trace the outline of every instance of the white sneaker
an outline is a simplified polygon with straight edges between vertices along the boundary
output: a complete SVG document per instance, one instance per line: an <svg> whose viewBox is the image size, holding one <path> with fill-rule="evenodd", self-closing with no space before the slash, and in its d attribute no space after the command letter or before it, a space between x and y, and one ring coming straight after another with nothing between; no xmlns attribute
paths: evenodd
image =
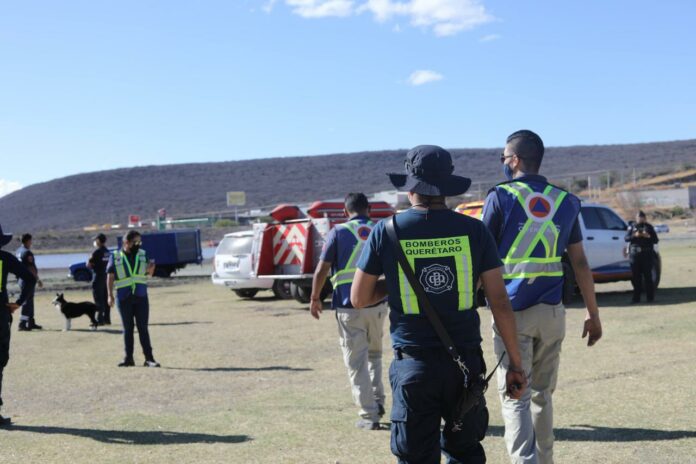
<svg viewBox="0 0 696 464"><path fill-rule="evenodd" d="M154 360L146 360L144 363L144 367L158 368L161 367L160 364L153 359Z"/></svg>

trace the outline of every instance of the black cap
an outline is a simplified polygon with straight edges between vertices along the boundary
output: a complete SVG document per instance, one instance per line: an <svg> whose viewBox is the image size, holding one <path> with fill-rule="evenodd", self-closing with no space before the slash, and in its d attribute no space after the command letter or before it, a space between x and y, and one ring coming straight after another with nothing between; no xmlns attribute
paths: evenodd
<svg viewBox="0 0 696 464"><path fill-rule="evenodd" d="M107 241L107 237L102 233L98 233L93 239L98 241L102 243L104 243Z"/></svg>
<svg viewBox="0 0 696 464"><path fill-rule="evenodd" d="M388 174L392 183L397 189L429 196L454 196L463 194L468 190L471 184L471 179L453 174L454 168L451 155L448 151L438 146L430 145L421 145L412 149L407 153L405 163L406 174L398 174L392 173Z"/></svg>

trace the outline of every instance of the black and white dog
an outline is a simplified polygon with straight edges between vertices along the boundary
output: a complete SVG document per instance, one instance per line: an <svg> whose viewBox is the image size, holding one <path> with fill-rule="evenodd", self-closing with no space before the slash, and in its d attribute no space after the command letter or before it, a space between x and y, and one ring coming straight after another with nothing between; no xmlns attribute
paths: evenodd
<svg viewBox="0 0 696 464"><path fill-rule="evenodd" d="M98 307L94 303L90 302L71 303L66 301L63 293L57 293L55 298L52 303L63 315L65 319L65 331L69 331L71 328L71 320L78 317L86 315L90 318L91 323L90 324L91 330L97 330L98 323L95 316L98 311Z"/></svg>

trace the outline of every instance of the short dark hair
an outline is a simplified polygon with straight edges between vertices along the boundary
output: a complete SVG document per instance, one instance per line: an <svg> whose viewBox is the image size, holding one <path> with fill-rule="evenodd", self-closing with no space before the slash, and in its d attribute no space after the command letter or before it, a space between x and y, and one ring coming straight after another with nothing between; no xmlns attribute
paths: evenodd
<svg viewBox="0 0 696 464"><path fill-rule="evenodd" d="M361 213L366 212L369 208L369 202L365 194L361 193L348 193L345 198L344 202L345 208L348 212L355 213Z"/></svg>
<svg viewBox="0 0 696 464"><path fill-rule="evenodd" d="M137 237L141 237L141 234L136 230L129 230L124 236L123 238L125 242L126 241L130 242Z"/></svg>
<svg viewBox="0 0 696 464"><path fill-rule="evenodd" d="M26 243L31 240L32 240L32 235L28 233L26 233L21 236L21 243L25 244Z"/></svg>
<svg viewBox="0 0 696 464"><path fill-rule="evenodd" d="M644 211L640 210L637 214L637 216L642 218L646 218L646 215Z"/></svg>
<svg viewBox="0 0 696 464"><path fill-rule="evenodd" d="M531 173L537 173L540 168L545 150L543 142L539 135L529 130L519 130L507 137L506 144L510 146L510 150L521 160L525 170Z"/></svg>

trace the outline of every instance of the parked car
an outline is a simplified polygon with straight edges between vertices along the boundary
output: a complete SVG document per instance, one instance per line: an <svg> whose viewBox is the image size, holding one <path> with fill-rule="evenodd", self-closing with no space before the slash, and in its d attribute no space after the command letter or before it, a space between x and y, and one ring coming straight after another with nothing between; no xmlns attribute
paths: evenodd
<svg viewBox="0 0 696 464"><path fill-rule="evenodd" d="M276 298L283 299L291 299L290 282L268 278L261 278L255 277L254 272L252 244L255 233L251 230L226 234L216 249L215 254L213 272L211 278L213 284L227 287L241 298L252 298L260 291L271 290Z"/></svg>
<svg viewBox="0 0 696 464"><path fill-rule="evenodd" d="M158 277L170 277L173 273L189 264L201 264L203 260L200 236L200 230L172 230L144 233L142 235L142 247L147 253L148 259L154 259L156 266L154 275ZM70 266L70 276L77 281L92 281L92 271L87 267L86 262L80 262ZM122 238L118 237L118 249L111 249L112 253L121 248Z"/></svg>
<svg viewBox="0 0 696 464"><path fill-rule="evenodd" d="M631 272L629 259L625 251L626 243L624 239L628 225L612 208L599 204L582 202L579 220L583 236L583 245L596 283L604 283L631 280ZM564 274L565 278L564 293L564 302L569 302L576 290L575 276L566 256L564 260ZM661 259L657 246L655 252L655 265L653 269L653 279L656 287L660 284L661 272Z"/></svg>
<svg viewBox="0 0 696 464"><path fill-rule="evenodd" d="M655 232L660 233L669 233L670 231L670 229L668 225L666 224L657 224L654 226Z"/></svg>

